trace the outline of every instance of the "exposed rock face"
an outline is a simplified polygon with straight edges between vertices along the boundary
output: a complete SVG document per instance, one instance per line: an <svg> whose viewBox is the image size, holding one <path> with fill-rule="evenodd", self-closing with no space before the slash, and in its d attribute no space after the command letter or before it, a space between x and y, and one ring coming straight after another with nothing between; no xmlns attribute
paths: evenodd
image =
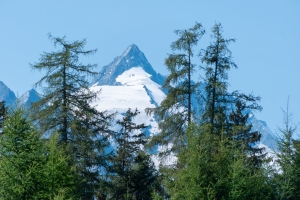
<svg viewBox="0 0 300 200"><path fill-rule="evenodd" d="M92 85L96 84L99 85L118 85L121 83L116 82L116 78L124 72L132 68L133 67L142 67L144 71L151 75L151 80L160 85L162 85L165 79L165 77L155 71L150 64L144 55L135 44L132 44L124 51L122 55L115 58L113 62L112 62L108 65L103 67L98 76L94 78L93 82L92 80Z"/></svg>
<svg viewBox="0 0 300 200"><path fill-rule="evenodd" d="M13 105L14 101L15 103L16 97L13 91L9 90L11 89L9 88L1 81L0 82L0 101L5 101L7 106Z"/></svg>

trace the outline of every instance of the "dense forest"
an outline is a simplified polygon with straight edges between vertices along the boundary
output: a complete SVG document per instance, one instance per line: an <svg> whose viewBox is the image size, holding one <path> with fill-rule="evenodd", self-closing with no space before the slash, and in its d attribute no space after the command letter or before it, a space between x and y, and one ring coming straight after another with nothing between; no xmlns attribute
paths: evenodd
<svg viewBox="0 0 300 200"><path fill-rule="evenodd" d="M90 104L101 94L89 90L89 78L96 75L94 64L82 64L79 59L83 56L93 55L97 50L84 50L86 40L67 41L66 37L60 38L49 35L49 39L59 50L49 53L43 52L39 61L30 65L31 69L45 72L44 76L34 85L42 91L40 100L31 104L29 110L17 101L10 107L6 107L4 100L0 105L0 199L53 199L57 200L68 199L96 200L114 199L119 200L208 199L300 199L300 141L295 137L297 127L292 123L292 114L287 107L283 112L283 124L279 126L277 142L278 150L271 156L259 145L261 134L251 129L252 125L248 123L248 111L263 110L259 103L260 97L238 91L228 92L229 79L228 72L233 68L238 68L233 59L229 46L235 39L224 39L222 24L216 23L211 29L211 43L205 48L196 49L201 38L206 32L202 24L198 23L186 30L176 30L177 40L171 44L171 52L165 60L165 65L169 72L162 87L167 97L155 108L146 108L145 112L149 115L154 115L159 123L160 132L152 137L146 134L147 124L138 124L133 120L141 112L133 107L123 114L123 118L117 120L114 113L98 110ZM159 145L164 151L157 152L155 156L162 160L170 156L175 157L174 162L166 164L162 162L158 168L150 157ZM199 70L205 75L198 80L192 80L192 75ZM204 91L199 91L200 81L205 83ZM197 106L194 106L193 98L197 99ZM198 59L198 63L191 62Z"/></svg>

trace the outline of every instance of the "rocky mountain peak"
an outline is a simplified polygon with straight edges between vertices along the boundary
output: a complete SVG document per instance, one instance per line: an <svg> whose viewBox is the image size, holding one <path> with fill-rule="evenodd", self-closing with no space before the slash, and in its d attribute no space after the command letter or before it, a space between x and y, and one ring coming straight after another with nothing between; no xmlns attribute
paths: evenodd
<svg viewBox="0 0 300 200"><path fill-rule="evenodd" d="M98 76L96 76L92 82L92 85L96 84L99 85L117 85L119 84L116 80L117 77L126 71L134 67L142 67L144 71L151 75L151 80L152 80L157 83L157 84L162 85L165 79L162 75L158 73L154 70L142 51L134 44L131 44L121 55L121 56L116 57L110 64L103 67Z"/></svg>
<svg viewBox="0 0 300 200"><path fill-rule="evenodd" d="M12 105L15 101L16 97L13 91L9 90L11 89L9 88L1 81L0 82L0 101L5 101L6 105Z"/></svg>

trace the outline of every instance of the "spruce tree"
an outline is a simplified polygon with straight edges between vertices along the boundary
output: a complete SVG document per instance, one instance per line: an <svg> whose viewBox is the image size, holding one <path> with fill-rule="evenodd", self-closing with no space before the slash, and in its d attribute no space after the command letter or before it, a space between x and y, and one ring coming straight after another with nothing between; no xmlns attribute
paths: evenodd
<svg viewBox="0 0 300 200"><path fill-rule="evenodd" d="M292 113L290 113L287 106L286 112L283 109L284 123L283 121L284 127L282 128L277 127L280 133L278 137L277 143L279 152L275 154L277 158L275 161L280 168L280 172L277 171L275 174L275 180L277 184L277 188L279 196L279 199L298 199L299 195L298 188L299 190L299 181L300 177L299 170L300 165L299 164L299 142L293 139L297 127L292 125Z"/></svg>
<svg viewBox="0 0 300 200"><path fill-rule="evenodd" d="M294 191L294 195L293 195L295 199L300 199L300 140L298 139L294 139L293 142L293 146L295 150L295 152L293 158L293 164L294 162L293 169L293 173L294 175L292 179L293 185L295 186Z"/></svg>
<svg viewBox="0 0 300 200"><path fill-rule="evenodd" d="M42 179L43 177L42 168L44 160L41 149L42 149L42 143L39 139L38 135L32 125L26 117L24 109L18 107L14 110L10 110L8 116L4 122L3 132L6 134L2 134L0 138L0 153L1 157L0 164L1 169L0 172L0 196L4 199L33 199L38 196L39 192L42 191Z"/></svg>
<svg viewBox="0 0 300 200"><path fill-rule="evenodd" d="M34 85L42 87L44 93L41 99L31 105L32 118L38 123L40 131L47 136L55 131L59 132L59 140L70 157L70 165L75 165L77 171L81 178L81 182L85 184L79 186L77 190L82 199L92 199L98 187L100 176L99 172L104 162L103 158L105 150L108 144L107 140L109 120L112 117L105 112L99 112L89 104L98 97L96 93L89 90L89 83L87 78L96 74L93 70L96 66L95 64L82 64L79 60L81 56L87 56L95 54L96 50L83 50L87 40L76 41L68 42L65 37L61 38L48 35L55 46L63 47L56 52L44 53L41 57L39 62L31 65L33 69L41 71L45 70L46 74Z"/></svg>
<svg viewBox="0 0 300 200"><path fill-rule="evenodd" d="M133 199L153 200L152 199L152 193L155 192L159 194L163 191L161 186L160 183L160 177L158 172L155 167L153 162L150 157L147 153L141 150L139 150L136 154L134 160L132 164L132 175L130 183L133 193Z"/></svg>
<svg viewBox="0 0 300 200"><path fill-rule="evenodd" d="M143 124L138 125L132 120L139 114L139 110L132 111L129 108L122 120L117 121L117 124L121 127L119 132L116 134L117 150L115 155L112 160L112 164L110 174L110 185L111 185L108 189L108 199L151 199L151 195L154 189L157 189L158 187L157 181L158 175L150 158L146 153L141 150L142 146L146 142L144 130L147 127Z"/></svg>
<svg viewBox="0 0 300 200"><path fill-rule="evenodd" d="M261 163L262 164L265 157L266 153L262 153L264 152L264 148L261 148L257 146L260 140L261 136L261 134L257 131L251 131L252 127L252 124L247 124L248 116L249 118L249 113L244 114L246 111L246 107L247 107L246 103L241 101L238 98L235 105L236 110L234 112L234 110L230 113L229 118L231 126L231 131L230 136L233 141L237 144L237 148L241 149L247 157L248 160L249 158L249 163L252 167L257 168L261 167Z"/></svg>
<svg viewBox="0 0 300 200"><path fill-rule="evenodd" d="M173 143L172 149L169 151L173 151L178 147L182 146L184 140L186 127L192 120L192 95L194 95L199 84L192 81L191 77L194 71L195 64L192 63L192 58L194 55L193 47L195 47L205 31L200 23L196 23L194 27L184 30L176 30L175 34L179 36L177 40L171 44L171 50L180 52L171 54L165 59L165 64L170 74L166 79L162 88L168 92L166 97L157 108L145 110L149 113L153 112L158 117L159 125L161 132L153 137L149 145L150 146L154 146L158 144L167 145L171 142Z"/></svg>

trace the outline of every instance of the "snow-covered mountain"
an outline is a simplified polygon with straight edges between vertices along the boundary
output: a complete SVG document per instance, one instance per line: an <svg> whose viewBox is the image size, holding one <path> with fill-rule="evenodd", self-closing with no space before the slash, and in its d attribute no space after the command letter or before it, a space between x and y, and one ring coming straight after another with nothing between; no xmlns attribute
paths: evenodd
<svg viewBox="0 0 300 200"><path fill-rule="evenodd" d="M121 119L122 113L126 112L128 108L134 109L137 108L141 113L137 118L135 122L138 123L143 123L150 126L149 130L151 134L155 134L159 131L157 122L154 116L147 116L144 109L148 107L152 108L160 104L165 97L165 93L160 88L165 78L161 75L155 72L155 71L147 60L144 54L140 51L136 45L130 45L122 55L114 59L114 61L108 65L103 67L98 77L93 80L93 85L91 86L91 90L96 91L101 91L98 101L94 103L98 110L107 110L111 112L117 112L117 119ZM272 149L276 148L275 137L265 122L259 120L251 113L248 118L249 122L253 124L252 131L259 131L262 135L261 142L263 146L266 146Z"/></svg>
<svg viewBox="0 0 300 200"><path fill-rule="evenodd" d="M150 64L144 55L135 44L131 44L125 51L122 55L115 58L113 62L112 62L108 65L103 67L98 76L93 79L92 84L103 85L117 85L121 84L116 80L117 77L133 67L141 67L144 71L150 75L150 79L154 82L160 85L162 85L165 79L161 74L155 72L155 71Z"/></svg>
<svg viewBox="0 0 300 200"><path fill-rule="evenodd" d="M158 131L158 125L154 117L146 115L145 108L152 108L158 106L165 97L164 93L160 88L165 78L161 75L155 72L155 71L147 60L145 56L134 43L128 47L122 55L114 59L114 61L108 65L103 67L98 77L93 80L93 84L90 89L94 91L100 91L99 100L94 103L97 109L101 111L106 110L113 113L117 113L116 118L121 119L123 114L130 108L133 110L137 108L141 112L135 119L135 123L139 124L143 123L150 126L148 127L149 134L156 134Z"/></svg>

